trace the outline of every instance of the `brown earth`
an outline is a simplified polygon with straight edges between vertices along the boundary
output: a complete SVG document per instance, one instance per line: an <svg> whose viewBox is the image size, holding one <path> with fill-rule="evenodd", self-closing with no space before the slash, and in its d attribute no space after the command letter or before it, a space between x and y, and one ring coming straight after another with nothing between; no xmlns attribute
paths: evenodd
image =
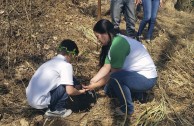
<svg viewBox="0 0 194 126"><path fill-rule="evenodd" d="M27 103L25 94L25 90L31 77L36 69L44 62L48 60L55 55L57 45L64 39L68 38L77 42L80 52L78 62L73 64L76 75L81 83L87 84L92 76L98 71L98 58L99 46L92 32L92 28L97 20L97 1L93 0L78 0L73 2L69 0L55 0L47 1L39 0L33 1L29 0L23 1L6 1L4 0L0 2L0 53L1 57L0 64L0 125L5 126L43 126L116 126L124 124L125 117L119 117L114 114L114 109L117 104L117 100L108 98L104 93L102 89L96 91L98 97L97 102L92 108L87 111L74 112L71 116L63 119L59 118L44 118L44 111L32 109ZM159 77L156 85L153 90L149 92L149 96L146 103L134 102L135 106L135 112L130 119L126 121L126 125L130 125L137 126L142 125L149 126L153 125L166 126L170 126L174 125L181 126L190 126L194 125L194 82L193 78L194 73L193 69L194 63L194 50L193 46L194 36L194 19L193 15L185 12L175 10L171 2L167 2L165 6L159 12L154 34L154 40L149 44L143 42L153 58L158 70ZM102 18L110 19L110 15L105 15L109 8L109 1L102 0ZM140 18L135 25L137 30L141 19L141 13ZM125 30L125 23L122 19L121 28Z"/></svg>

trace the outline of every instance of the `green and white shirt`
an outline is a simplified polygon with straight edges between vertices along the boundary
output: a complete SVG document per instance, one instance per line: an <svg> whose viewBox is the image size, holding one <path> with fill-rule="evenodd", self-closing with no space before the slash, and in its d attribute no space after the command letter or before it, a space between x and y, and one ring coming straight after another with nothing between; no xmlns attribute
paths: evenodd
<svg viewBox="0 0 194 126"><path fill-rule="evenodd" d="M134 39L128 37L120 34L119 34L113 38L112 44L108 53L108 56L106 57L105 64L110 64L112 68L122 69L128 71L135 71L144 76L148 78L153 78L157 77L157 73L156 68L152 59L144 45Z"/></svg>

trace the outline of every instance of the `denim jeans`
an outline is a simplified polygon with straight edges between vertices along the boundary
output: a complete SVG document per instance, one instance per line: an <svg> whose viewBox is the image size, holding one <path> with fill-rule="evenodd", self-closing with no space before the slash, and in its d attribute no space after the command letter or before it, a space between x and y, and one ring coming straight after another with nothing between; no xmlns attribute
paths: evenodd
<svg viewBox="0 0 194 126"><path fill-rule="evenodd" d="M119 29L119 27L121 20L121 13L125 14L124 15L124 16L126 22L126 26L127 36L134 37L135 37L135 23L136 19L135 14L135 7L134 0L111 0L111 14L112 22L115 28L118 29Z"/></svg>
<svg viewBox="0 0 194 126"><path fill-rule="evenodd" d="M67 93L66 94L66 89L65 85L59 85L57 88L51 91L50 90L51 97L50 104L48 108L52 111L58 110L59 111L64 110L66 107L66 101L68 98L69 97ZM74 77L73 81L74 79L74 86L77 85L79 85L79 83Z"/></svg>
<svg viewBox="0 0 194 126"><path fill-rule="evenodd" d="M160 0L142 0L143 10L144 16L142 21L141 21L137 35L138 36L140 36L141 35L143 31L146 26L147 23L148 25L148 33L147 31L146 39L151 39L153 33L154 27L155 24L158 11L159 8Z"/></svg>
<svg viewBox="0 0 194 126"><path fill-rule="evenodd" d="M119 101L121 106L121 110L124 112L126 112L126 107L124 99L120 89L118 85L119 82L119 84L121 87L123 91L124 95L126 99L127 105L127 110L128 114L132 114L134 112L134 108L131 95L131 92L144 92L151 89L154 86L157 79L157 78L148 79L142 75L141 75L136 72L123 71L119 71L119 72L114 73L109 77L111 77L108 83L105 87L104 89L106 94L109 96L112 95L117 97ZM118 81L118 83L116 82Z"/></svg>

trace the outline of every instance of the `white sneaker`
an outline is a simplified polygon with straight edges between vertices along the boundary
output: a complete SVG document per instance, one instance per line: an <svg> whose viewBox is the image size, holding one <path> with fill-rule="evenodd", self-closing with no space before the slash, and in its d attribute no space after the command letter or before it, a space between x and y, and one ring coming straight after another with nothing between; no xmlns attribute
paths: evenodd
<svg viewBox="0 0 194 126"><path fill-rule="evenodd" d="M137 41L142 42L143 36L141 35L136 37Z"/></svg>
<svg viewBox="0 0 194 126"><path fill-rule="evenodd" d="M148 43L151 43L151 40L149 39L144 40Z"/></svg>
<svg viewBox="0 0 194 126"><path fill-rule="evenodd" d="M51 117L64 117L62 118L69 116L72 112L72 110L70 109L65 109L61 111L56 111L58 110L54 111L50 111L50 109L46 111L45 114L46 116Z"/></svg>

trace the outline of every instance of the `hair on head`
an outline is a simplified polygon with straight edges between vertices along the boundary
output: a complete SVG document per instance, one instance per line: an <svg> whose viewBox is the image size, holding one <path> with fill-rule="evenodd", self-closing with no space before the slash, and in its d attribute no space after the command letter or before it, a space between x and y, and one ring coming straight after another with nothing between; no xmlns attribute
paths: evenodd
<svg viewBox="0 0 194 126"><path fill-rule="evenodd" d="M77 46L75 42L69 39L66 39L62 41L59 46L58 51L63 53L68 54L70 52L75 54L76 55L80 54L79 53L78 47Z"/></svg>
<svg viewBox="0 0 194 126"><path fill-rule="evenodd" d="M111 43L112 39L116 36L117 33L118 35L119 31L118 29L114 29L114 25L108 20L106 19L102 19L100 20L94 25L93 30L95 32L101 34L106 34L104 33L108 34L108 35L110 39L110 42L109 40L108 45L106 45L102 46L99 59L99 64L101 68L104 64L104 63L106 56L107 55L112 42Z"/></svg>
<svg viewBox="0 0 194 126"><path fill-rule="evenodd" d="M105 33L109 33L114 29L114 25L108 20L106 19L102 19L98 21L93 28L93 32L94 31L101 34Z"/></svg>

